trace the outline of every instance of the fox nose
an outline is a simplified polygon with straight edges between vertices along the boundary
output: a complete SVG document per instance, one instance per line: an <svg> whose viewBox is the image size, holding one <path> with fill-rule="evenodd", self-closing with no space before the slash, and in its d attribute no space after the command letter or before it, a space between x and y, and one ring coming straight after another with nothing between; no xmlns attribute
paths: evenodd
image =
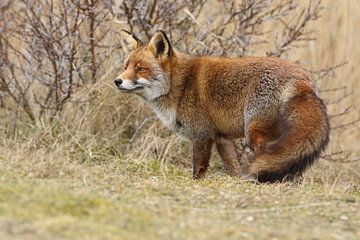
<svg viewBox="0 0 360 240"><path fill-rule="evenodd" d="M123 80L121 79L115 79L114 82L117 87L118 87L122 84Z"/></svg>

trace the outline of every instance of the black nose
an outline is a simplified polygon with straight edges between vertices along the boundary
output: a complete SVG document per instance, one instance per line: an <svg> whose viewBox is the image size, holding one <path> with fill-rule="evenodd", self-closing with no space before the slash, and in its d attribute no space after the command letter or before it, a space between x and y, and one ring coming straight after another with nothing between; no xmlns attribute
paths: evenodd
<svg viewBox="0 0 360 240"><path fill-rule="evenodd" d="M114 82L116 86L120 86L121 85L123 81L120 79L115 79Z"/></svg>

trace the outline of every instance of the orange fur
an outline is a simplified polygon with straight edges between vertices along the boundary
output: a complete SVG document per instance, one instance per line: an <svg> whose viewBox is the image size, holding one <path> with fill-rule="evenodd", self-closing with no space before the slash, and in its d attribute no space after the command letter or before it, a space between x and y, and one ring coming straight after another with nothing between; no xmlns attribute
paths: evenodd
<svg viewBox="0 0 360 240"><path fill-rule="evenodd" d="M150 84L132 91L146 100L155 111L167 127L193 141L194 155L194 178L204 178L208 165L212 143L216 142L218 150L225 164L232 175L240 175L240 165L232 139L245 137L248 143L255 153L254 158L249 167L243 169L247 176L256 177L261 181L281 180L285 177L299 175L315 160L328 142L329 126L325 106L317 95L309 74L301 67L293 63L276 58L264 57L255 57L233 58L203 56L199 57L192 56L181 53L172 48L171 43L163 32L157 32L148 45L136 44L126 61L127 68L118 78L136 82L142 77ZM144 66L144 70L137 72L137 66Z"/></svg>

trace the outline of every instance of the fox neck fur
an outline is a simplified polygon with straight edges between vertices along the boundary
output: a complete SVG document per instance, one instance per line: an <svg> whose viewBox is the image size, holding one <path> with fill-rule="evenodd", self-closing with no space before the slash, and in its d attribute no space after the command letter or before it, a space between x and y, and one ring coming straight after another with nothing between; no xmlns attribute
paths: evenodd
<svg viewBox="0 0 360 240"><path fill-rule="evenodd" d="M165 94L164 94L152 99L143 99L148 102L150 106L164 125L171 130L176 131L180 124L176 117L178 108L180 104L179 103L185 94L186 87L189 81L195 81L194 66L195 57L178 52L174 50L175 54L173 56L170 66L172 70L169 75L165 75L163 76L170 85L169 91Z"/></svg>

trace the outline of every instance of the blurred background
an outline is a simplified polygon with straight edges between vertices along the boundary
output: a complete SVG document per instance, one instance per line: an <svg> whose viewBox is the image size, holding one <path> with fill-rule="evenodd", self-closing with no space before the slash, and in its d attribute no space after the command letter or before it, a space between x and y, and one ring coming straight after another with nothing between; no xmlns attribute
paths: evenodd
<svg viewBox="0 0 360 240"><path fill-rule="evenodd" d="M359 239L360 233L360 149L359 112L360 62L360 0L241 0L227 1L203 0L149 1L127 0L0 0L0 239L255 239ZM206 179L197 182L191 179L191 145L167 130L141 100L135 96L118 93L112 80L122 71L125 54L120 46L119 31L122 29L130 30L146 43L158 28L166 32L175 48L190 54L244 57L250 55L278 57L299 63L310 72L327 106L332 128L330 144L319 160L298 181L272 184L253 184L229 177L215 152L212 157ZM238 146L244 161L249 150L240 138Z"/></svg>
<svg viewBox="0 0 360 240"><path fill-rule="evenodd" d="M174 47L184 52L196 55L208 54L222 56L274 56L297 62L310 71L328 108L332 128L331 143L321 160L327 166L340 163L341 169L356 166L360 156L359 107L360 47L358 25L360 21L360 2L355 0L300 1L294 0L193 1L189 0L170 1L104 0L40 0L20 1L1 0L0 8L0 131L2 147L9 149L17 146L28 151L25 156L17 155L20 159L28 157L35 151L61 151L69 158L81 161L105 160L118 158L139 161L154 159L162 164L169 162L190 166L189 145L166 130L137 97L117 93L111 80L121 71L124 54L121 48L118 34L121 29L127 29L146 42L156 30L162 29L169 35ZM245 147L239 142L239 150L245 152Z"/></svg>

